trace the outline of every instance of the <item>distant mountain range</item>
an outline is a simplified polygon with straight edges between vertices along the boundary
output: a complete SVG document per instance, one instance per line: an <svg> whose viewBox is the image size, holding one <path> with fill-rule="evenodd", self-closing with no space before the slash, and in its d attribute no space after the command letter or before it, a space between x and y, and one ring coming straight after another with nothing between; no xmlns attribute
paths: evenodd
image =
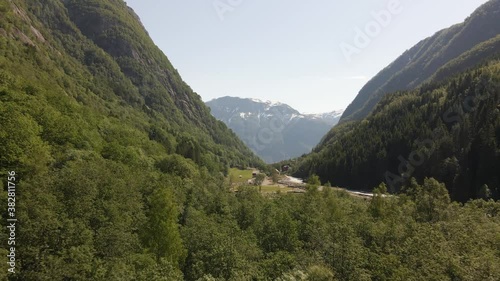
<svg viewBox="0 0 500 281"><path fill-rule="evenodd" d="M339 110L321 114L304 114L283 103L233 97L222 97L205 103L210 107L213 116L222 121L236 133L256 154L269 163L277 162L299 156L310 151L332 127L338 123L343 110Z"/></svg>

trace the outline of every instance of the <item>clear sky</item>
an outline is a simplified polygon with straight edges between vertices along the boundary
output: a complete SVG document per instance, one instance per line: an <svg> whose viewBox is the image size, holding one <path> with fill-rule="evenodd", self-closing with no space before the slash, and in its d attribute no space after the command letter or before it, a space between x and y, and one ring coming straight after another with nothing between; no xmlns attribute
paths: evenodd
<svg viewBox="0 0 500 281"><path fill-rule="evenodd" d="M293 0L126 0L127 4L136 11L154 41L165 53L186 82L206 101L223 96L235 96L285 102L301 112L310 113L327 112L347 107L367 81L409 48L439 30L461 22L486 0L361 0L348 1L318 0L313 1Z"/></svg>

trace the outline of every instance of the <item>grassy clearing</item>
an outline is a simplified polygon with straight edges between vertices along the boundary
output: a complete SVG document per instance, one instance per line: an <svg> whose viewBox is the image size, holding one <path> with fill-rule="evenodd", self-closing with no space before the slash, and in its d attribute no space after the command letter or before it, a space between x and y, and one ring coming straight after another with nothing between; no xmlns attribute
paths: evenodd
<svg viewBox="0 0 500 281"><path fill-rule="evenodd" d="M238 190L238 186L243 185L247 185L248 180L253 178L252 174L254 170L242 170L235 168L231 168L229 172L229 179L233 186L233 191ZM264 185L260 186L255 186L255 188L264 194L275 193L279 192L284 193L290 192L296 190L293 188L280 186L278 185Z"/></svg>
<svg viewBox="0 0 500 281"><path fill-rule="evenodd" d="M286 193L294 190L293 188L276 186L272 185L268 186L262 186L260 190L263 193L274 193L279 191L283 193Z"/></svg>
<svg viewBox="0 0 500 281"><path fill-rule="evenodd" d="M252 177L253 170L240 170L236 168L231 168L229 172L229 178L232 184L246 184Z"/></svg>

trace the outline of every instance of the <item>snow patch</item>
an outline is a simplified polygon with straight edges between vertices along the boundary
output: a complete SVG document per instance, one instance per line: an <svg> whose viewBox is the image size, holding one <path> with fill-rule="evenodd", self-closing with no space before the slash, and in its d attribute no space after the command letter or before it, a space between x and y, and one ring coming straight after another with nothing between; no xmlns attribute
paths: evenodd
<svg viewBox="0 0 500 281"><path fill-rule="evenodd" d="M276 101L264 100L253 98L248 99L250 100L257 103L265 104L270 107L283 105L283 103Z"/></svg>

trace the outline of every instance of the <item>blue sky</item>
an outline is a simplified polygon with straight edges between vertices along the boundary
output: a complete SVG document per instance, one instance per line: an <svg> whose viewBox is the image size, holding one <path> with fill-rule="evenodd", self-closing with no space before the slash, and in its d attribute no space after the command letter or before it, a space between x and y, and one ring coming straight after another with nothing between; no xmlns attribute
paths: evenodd
<svg viewBox="0 0 500 281"><path fill-rule="evenodd" d="M313 1L291 0L126 0L127 4L136 11L154 41L165 53L184 79L205 101L222 96L237 96L284 102L302 112L311 113L327 112L347 107L367 81L401 54L421 40L446 27L461 22L486 0L367 0L345 1L319 0Z"/></svg>

